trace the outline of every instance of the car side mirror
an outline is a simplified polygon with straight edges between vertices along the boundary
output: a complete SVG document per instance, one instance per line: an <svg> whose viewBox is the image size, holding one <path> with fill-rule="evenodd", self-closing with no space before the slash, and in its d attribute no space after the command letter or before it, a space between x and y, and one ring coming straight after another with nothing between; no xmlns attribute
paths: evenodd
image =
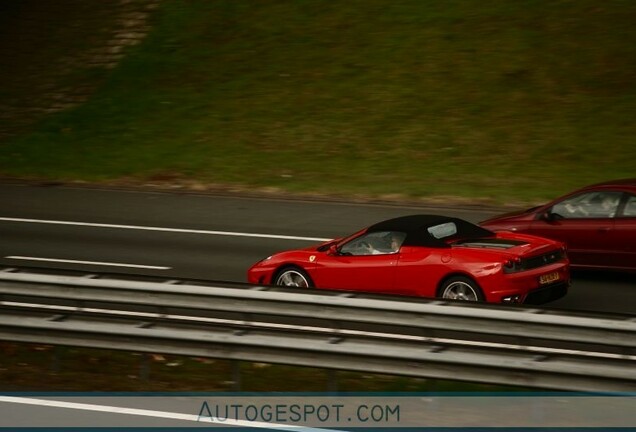
<svg viewBox="0 0 636 432"><path fill-rule="evenodd" d="M332 255L333 256L338 255L340 254L337 247L337 244L333 244L329 247L328 251L328 255Z"/></svg>
<svg viewBox="0 0 636 432"><path fill-rule="evenodd" d="M542 219L548 222L553 222L557 220L564 219L562 218L564 217L557 213L554 213L550 210L545 211L541 216L541 220Z"/></svg>

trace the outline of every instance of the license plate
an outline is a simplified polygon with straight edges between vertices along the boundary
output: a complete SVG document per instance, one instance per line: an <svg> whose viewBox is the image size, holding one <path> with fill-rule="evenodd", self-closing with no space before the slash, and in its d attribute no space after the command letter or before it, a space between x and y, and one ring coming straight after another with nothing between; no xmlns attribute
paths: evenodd
<svg viewBox="0 0 636 432"><path fill-rule="evenodd" d="M558 272L551 272L553 273L546 274L539 277L539 282L541 285L550 283L559 280L560 277Z"/></svg>

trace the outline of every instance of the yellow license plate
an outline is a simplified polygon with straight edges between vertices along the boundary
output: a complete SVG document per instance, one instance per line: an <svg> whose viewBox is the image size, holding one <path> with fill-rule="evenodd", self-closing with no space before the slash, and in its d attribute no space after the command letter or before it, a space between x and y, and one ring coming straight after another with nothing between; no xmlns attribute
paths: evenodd
<svg viewBox="0 0 636 432"><path fill-rule="evenodd" d="M558 272L551 272L553 273L546 274L539 277L539 282L541 285L550 283L559 280L560 277Z"/></svg>

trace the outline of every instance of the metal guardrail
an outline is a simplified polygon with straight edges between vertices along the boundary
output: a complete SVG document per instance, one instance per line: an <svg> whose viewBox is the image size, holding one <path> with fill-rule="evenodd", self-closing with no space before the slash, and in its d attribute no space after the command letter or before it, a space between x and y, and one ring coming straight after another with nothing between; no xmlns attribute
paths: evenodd
<svg viewBox="0 0 636 432"><path fill-rule="evenodd" d="M634 317L608 314L587 315L539 309L431 301L409 298L357 296L351 293L327 291L296 292L289 289L231 284L192 285L173 281L166 283L135 281L120 279L43 275L6 271L0 272L0 339L18 341L277 363L345 370L579 391L634 391L636 387L636 321Z"/></svg>

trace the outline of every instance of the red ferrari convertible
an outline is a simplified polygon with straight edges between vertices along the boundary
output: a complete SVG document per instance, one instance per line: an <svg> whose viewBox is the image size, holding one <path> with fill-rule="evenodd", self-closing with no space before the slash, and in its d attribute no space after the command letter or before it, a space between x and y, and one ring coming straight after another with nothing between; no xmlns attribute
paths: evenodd
<svg viewBox="0 0 636 432"><path fill-rule="evenodd" d="M569 263L564 246L561 242L510 232L493 232L461 219L434 215L410 215L380 222L348 236L303 249L283 252L268 257L253 265L248 271L248 283L313 288L335 289L473 301L485 301L495 303L518 303L541 304L560 298L566 294L570 282Z"/></svg>

